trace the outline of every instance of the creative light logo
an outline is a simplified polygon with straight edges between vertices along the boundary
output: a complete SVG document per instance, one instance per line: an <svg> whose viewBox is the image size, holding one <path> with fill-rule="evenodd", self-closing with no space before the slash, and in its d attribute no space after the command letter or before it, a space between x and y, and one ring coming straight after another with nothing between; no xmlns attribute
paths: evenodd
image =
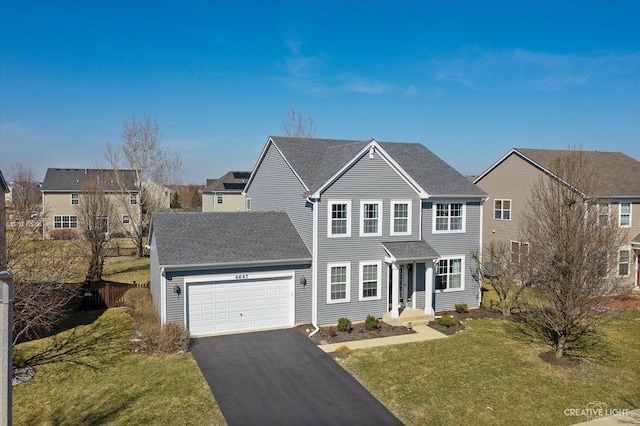
<svg viewBox="0 0 640 426"><path fill-rule="evenodd" d="M589 420L593 420L604 417L611 416L621 416L628 415L630 409L609 409L606 403L599 401L593 401L586 404L585 408L568 408L564 410L565 416L585 416Z"/></svg>

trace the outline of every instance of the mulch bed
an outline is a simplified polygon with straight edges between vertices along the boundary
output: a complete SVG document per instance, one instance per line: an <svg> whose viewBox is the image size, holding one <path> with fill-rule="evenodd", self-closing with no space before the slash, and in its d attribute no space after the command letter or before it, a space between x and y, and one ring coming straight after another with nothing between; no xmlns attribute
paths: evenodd
<svg viewBox="0 0 640 426"><path fill-rule="evenodd" d="M328 326L320 327L319 331L311 337L312 341L318 345L338 343L398 335L410 334L415 332L402 326L392 326L381 321L379 329L367 330L362 322L353 324L351 332L345 332L337 331L336 326ZM307 335L315 329L311 324L304 324L296 327L297 330Z"/></svg>
<svg viewBox="0 0 640 426"><path fill-rule="evenodd" d="M565 368L572 368L577 366L581 364L582 360L577 357L566 355L560 358L555 357L555 352L544 352L539 354L539 358L548 363L554 365L559 366Z"/></svg>
<svg viewBox="0 0 640 426"><path fill-rule="evenodd" d="M459 313L452 311L438 312L437 316L448 314L454 319L455 323L453 326L447 327L439 325L437 319L428 323L428 326L446 335L453 335L465 329L465 325L464 322L468 320L483 319L503 319L502 312L485 308L479 308L477 309L471 309L466 313Z"/></svg>

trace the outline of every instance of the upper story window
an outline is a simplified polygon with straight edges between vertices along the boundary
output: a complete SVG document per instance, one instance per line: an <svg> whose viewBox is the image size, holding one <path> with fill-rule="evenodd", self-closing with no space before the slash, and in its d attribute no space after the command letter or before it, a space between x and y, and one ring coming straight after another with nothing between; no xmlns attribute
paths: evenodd
<svg viewBox="0 0 640 426"><path fill-rule="evenodd" d="M78 205L79 203L79 194L77 193L71 193L71 205Z"/></svg>
<svg viewBox="0 0 640 426"><path fill-rule="evenodd" d="M328 203L328 237L351 237L351 200L335 200Z"/></svg>
<svg viewBox="0 0 640 426"><path fill-rule="evenodd" d="M463 267L464 259L461 257L453 257L451 258L445 258L438 261L436 266L435 289L443 291L452 290L463 290Z"/></svg>
<svg viewBox="0 0 640 426"><path fill-rule="evenodd" d="M494 219L499 220L511 220L511 200L505 199L496 199L494 203Z"/></svg>
<svg viewBox="0 0 640 426"><path fill-rule="evenodd" d="M360 204L361 217L360 220L360 236L381 236L382 201L378 200L370 201L372 200L362 200Z"/></svg>
<svg viewBox="0 0 640 426"><path fill-rule="evenodd" d="M622 227L630 227L631 225L631 203L620 203L619 206L619 226Z"/></svg>
<svg viewBox="0 0 640 426"><path fill-rule="evenodd" d="M138 203L137 197L137 193L130 193L130 204L133 205L137 205Z"/></svg>
<svg viewBox="0 0 640 426"><path fill-rule="evenodd" d="M130 222L130 216L126 214L125 214L123 215L122 216L122 224L129 224Z"/></svg>
<svg viewBox="0 0 640 426"><path fill-rule="evenodd" d="M465 232L465 203L434 203L434 222L433 231L434 233L455 232Z"/></svg>
<svg viewBox="0 0 640 426"><path fill-rule="evenodd" d="M610 204L608 203L601 203L603 204L598 204L598 224L602 226L608 226L609 224L610 212Z"/></svg>
<svg viewBox="0 0 640 426"><path fill-rule="evenodd" d="M220 193L216 195L217 204L223 204L224 199L223 198L223 194Z"/></svg>
<svg viewBox="0 0 640 426"><path fill-rule="evenodd" d="M327 265L327 273L328 277L327 290L327 303L348 302L350 299L350 263L334 263Z"/></svg>
<svg viewBox="0 0 640 426"><path fill-rule="evenodd" d="M412 204L411 200L392 200L390 204L391 213L390 234L393 235L411 235L411 229Z"/></svg>

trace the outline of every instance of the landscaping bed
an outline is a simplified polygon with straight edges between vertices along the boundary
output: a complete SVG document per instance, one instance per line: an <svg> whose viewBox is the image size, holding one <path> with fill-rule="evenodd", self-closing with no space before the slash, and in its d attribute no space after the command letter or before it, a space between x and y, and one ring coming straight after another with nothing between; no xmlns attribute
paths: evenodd
<svg viewBox="0 0 640 426"><path fill-rule="evenodd" d="M459 313L455 311L446 311L437 313L437 316L441 316L447 314L453 318L454 324L448 327L438 324L438 319L435 320L428 323L428 326L446 335L453 335L465 329L465 325L464 322L468 320L487 319L503 319L503 316L501 312L496 310L485 308L480 308L476 309L471 309L465 313Z"/></svg>
<svg viewBox="0 0 640 426"><path fill-rule="evenodd" d="M392 336L415 333L414 331L402 326L393 326L379 321L379 328L370 330L366 329L364 323L353 323L351 332L338 331L336 326L326 326L320 327L320 330L311 337L312 341L318 345L329 344ZM315 328L310 324L296 326L297 330L308 336Z"/></svg>

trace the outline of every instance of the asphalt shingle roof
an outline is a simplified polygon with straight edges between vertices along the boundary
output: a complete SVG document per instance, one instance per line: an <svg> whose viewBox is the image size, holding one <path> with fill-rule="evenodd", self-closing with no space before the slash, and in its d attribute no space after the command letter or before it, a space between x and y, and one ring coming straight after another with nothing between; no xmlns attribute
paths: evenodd
<svg viewBox="0 0 640 426"><path fill-rule="evenodd" d="M285 212L159 212L152 215L152 237L156 242L160 266L179 265L218 265L226 263L248 264L294 260L311 260L311 255Z"/></svg>
<svg viewBox="0 0 640 426"><path fill-rule="evenodd" d="M439 257L439 254L424 240L419 241L395 242L383 242L383 247L398 260L425 259L431 259Z"/></svg>
<svg viewBox="0 0 640 426"><path fill-rule="evenodd" d="M271 139L306 185L312 192L318 189L372 141L364 141L277 137L271 137ZM482 197L487 195L483 191L421 144L413 143L379 142L380 146L399 164L410 177L414 180L431 196L475 196Z"/></svg>
<svg viewBox="0 0 640 426"><path fill-rule="evenodd" d="M225 175L218 179L212 180L203 191L209 193L214 192L241 193L250 177L251 172L235 171L228 171Z"/></svg>
<svg viewBox="0 0 640 426"><path fill-rule="evenodd" d="M107 186L107 190L119 191L120 189L117 183L113 170L101 169L76 169L48 168L42 186L42 191L63 191L78 192L82 190L84 185L87 180L94 177L99 174L101 177L101 181L105 182ZM135 172L134 170L120 170L125 180L125 186L128 190L137 191Z"/></svg>
<svg viewBox="0 0 640 426"><path fill-rule="evenodd" d="M582 151L582 154L588 163L598 175L602 185L602 189L600 194L588 194L603 197L640 197L640 162L620 152ZM538 149L516 148L515 150L536 163L548 170L550 169L555 158L560 154L567 151L561 150L550 150Z"/></svg>

